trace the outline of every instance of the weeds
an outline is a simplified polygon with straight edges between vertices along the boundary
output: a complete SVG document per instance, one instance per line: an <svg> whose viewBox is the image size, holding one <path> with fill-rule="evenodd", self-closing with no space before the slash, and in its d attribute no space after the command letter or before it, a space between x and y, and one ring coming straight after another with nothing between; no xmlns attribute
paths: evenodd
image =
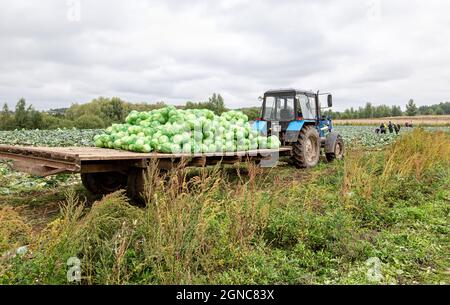
<svg viewBox="0 0 450 305"><path fill-rule="evenodd" d="M0 207L0 258L1 254L16 247L28 244L31 239L31 228L19 214L16 210L10 207L6 206L7 207Z"/></svg>
<svg viewBox="0 0 450 305"><path fill-rule="evenodd" d="M421 178L425 172L440 165L446 166L448 169L450 162L450 138L447 133L441 132L430 133L420 129L415 129L412 133L404 135L395 143L391 147L386 153L386 160L383 173L384 181L396 174L403 176L414 174L417 179Z"/></svg>

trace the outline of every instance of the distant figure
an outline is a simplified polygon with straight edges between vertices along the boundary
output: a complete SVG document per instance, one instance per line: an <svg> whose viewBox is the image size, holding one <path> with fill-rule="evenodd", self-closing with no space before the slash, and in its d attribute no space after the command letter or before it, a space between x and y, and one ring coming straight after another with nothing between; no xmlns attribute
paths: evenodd
<svg viewBox="0 0 450 305"><path fill-rule="evenodd" d="M376 128L375 131L376 134L379 134L380 132L380 128Z"/></svg>
<svg viewBox="0 0 450 305"><path fill-rule="evenodd" d="M400 124L394 124L393 126L396 134L398 135L400 128Z"/></svg>
<svg viewBox="0 0 450 305"><path fill-rule="evenodd" d="M386 128L385 123L382 123L380 126L380 130L381 134L386 134Z"/></svg>
<svg viewBox="0 0 450 305"><path fill-rule="evenodd" d="M401 126L400 124L397 124L398 132L400 132Z"/></svg>
<svg viewBox="0 0 450 305"><path fill-rule="evenodd" d="M393 125L391 121L389 121L388 128L390 133L392 134L394 130L393 129Z"/></svg>

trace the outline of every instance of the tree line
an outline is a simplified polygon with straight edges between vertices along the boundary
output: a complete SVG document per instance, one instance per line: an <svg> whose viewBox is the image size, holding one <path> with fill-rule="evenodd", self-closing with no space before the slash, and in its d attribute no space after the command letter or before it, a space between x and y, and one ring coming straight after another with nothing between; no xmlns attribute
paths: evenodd
<svg viewBox="0 0 450 305"><path fill-rule="evenodd" d="M0 130L29 129L46 129L69 128L89 129L104 128L114 123L122 123L131 110L148 111L166 106L165 102L159 102L151 104L145 103L129 103L117 97L109 98L99 97L86 104L72 104L69 108L55 109L41 112L34 109L32 105L27 106L25 99L21 98L17 103L14 110L10 110L6 102L0 113ZM405 113L401 110L400 106L391 106L383 105L375 106L370 103L356 109L352 107L342 112L325 111L324 114L336 119L352 119L369 118L392 117L406 115L412 116L417 115L433 115L450 114L450 101L434 105L417 107L412 99L407 103ZM219 94L214 93L206 102L195 102L189 101L184 105L176 106L181 109L209 109L220 115L222 113L229 110L225 106L223 97ZM245 113L252 121L260 116L260 107L248 107L238 109Z"/></svg>
<svg viewBox="0 0 450 305"><path fill-rule="evenodd" d="M369 102L363 107L354 108L354 107L349 108L342 112L336 112L329 110L323 114L328 115L336 119L360 119L371 118L394 117L406 115L406 116L427 115L441 115L450 114L450 102L443 102L433 105L417 107L413 99L410 99L406 105L406 110L402 111L400 106L393 106L381 105L375 106Z"/></svg>
<svg viewBox="0 0 450 305"><path fill-rule="evenodd" d="M132 110L143 111L148 111L166 106L165 102L159 102L151 104L147 103L129 103L117 97L109 98L99 97L86 104L73 104L68 108L55 109L40 112L34 109L32 105L27 106L24 98L21 98L17 103L14 110L10 110L7 104L5 103L0 114L0 130L29 129L46 129L69 128L89 129L104 128L109 126L114 123L123 123L126 117ZM219 114L228 110L225 106L223 98L220 94L214 93L206 102L194 102L188 101L185 105L176 107L184 109L197 109L204 108L209 109Z"/></svg>
<svg viewBox="0 0 450 305"><path fill-rule="evenodd" d="M401 107L396 105L393 106L381 105L376 106L369 102L363 107L356 108L352 107L340 112L329 110L323 112L324 115L328 115L335 119L351 119L374 118L405 116L428 115L450 115L450 102L442 102L438 104L416 107L414 100L410 99L406 105L406 110L402 111ZM238 109L248 115L249 119L253 120L261 116L261 107L251 107L247 108Z"/></svg>

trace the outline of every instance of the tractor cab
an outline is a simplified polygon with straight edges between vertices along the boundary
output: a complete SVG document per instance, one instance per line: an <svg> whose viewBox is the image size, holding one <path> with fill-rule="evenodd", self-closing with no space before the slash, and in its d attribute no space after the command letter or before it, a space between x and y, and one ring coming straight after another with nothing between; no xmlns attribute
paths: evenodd
<svg viewBox="0 0 450 305"><path fill-rule="evenodd" d="M281 133L280 140L290 142L291 135L287 134L287 131L299 131L303 124L318 126L321 129L326 125L330 126L329 131L332 131L331 121L330 118L321 117L321 106L319 100L320 94L311 92L292 89L284 89L280 90L274 90L268 91L264 94L260 121L266 123L260 123L261 127L266 126L266 130L267 134L277 133ZM332 107L332 96L328 93L328 107ZM325 136L325 132L320 132L321 136Z"/></svg>
<svg viewBox="0 0 450 305"><path fill-rule="evenodd" d="M262 100L261 117L254 123L253 128L258 130L261 134L268 135L277 135L284 146L288 145L293 146L294 156L297 147L299 155L301 149L303 152L310 151L302 157L297 158L300 167L310 167L316 164L319 158L320 149L324 148L328 158L332 159L337 158L341 158L343 153L343 142L339 135L333 132L332 118L321 116L321 107L319 98L322 94L307 91L292 89L282 89L280 90L272 90L265 92ZM332 107L332 98L331 94L327 94L327 107ZM335 146L338 146L338 155L335 154Z"/></svg>
<svg viewBox="0 0 450 305"><path fill-rule="evenodd" d="M306 119L311 120L316 120L316 105L315 94L311 92L303 92L295 90L277 90L275 91L269 91L264 94L262 112L262 120L272 123L279 123L282 130L286 130L290 122Z"/></svg>

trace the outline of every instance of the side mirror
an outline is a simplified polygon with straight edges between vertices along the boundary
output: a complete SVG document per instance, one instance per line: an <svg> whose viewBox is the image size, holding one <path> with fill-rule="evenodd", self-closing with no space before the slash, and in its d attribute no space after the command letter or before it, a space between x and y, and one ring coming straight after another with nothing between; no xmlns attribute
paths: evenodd
<svg viewBox="0 0 450 305"><path fill-rule="evenodd" d="M330 93L327 97L327 101L328 107L332 107L332 96Z"/></svg>

